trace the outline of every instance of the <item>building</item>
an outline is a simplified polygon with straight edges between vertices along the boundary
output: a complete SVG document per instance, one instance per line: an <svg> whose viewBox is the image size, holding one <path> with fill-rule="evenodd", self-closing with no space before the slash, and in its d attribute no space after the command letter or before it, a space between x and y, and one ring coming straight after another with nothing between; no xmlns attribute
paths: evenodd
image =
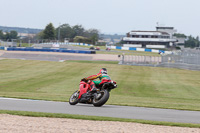
<svg viewBox="0 0 200 133"><path fill-rule="evenodd" d="M173 34L177 32L176 31L173 27L156 27L156 31L132 31L126 34L128 35L122 39L124 40L122 41L126 42L122 45L125 47L129 47L146 48L167 48L175 46L175 45L178 41L177 38L173 37Z"/></svg>
<svg viewBox="0 0 200 133"><path fill-rule="evenodd" d="M176 30L172 27L171 27L157 26L156 29L156 31L165 32L169 34L171 38L174 36L172 35L178 31Z"/></svg>
<svg viewBox="0 0 200 133"><path fill-rule="evenodd" d="M31 38L32 38L36 36L36 34L23 33L18 33L18 37L21 39L28 38L26 37Z"/></svg>

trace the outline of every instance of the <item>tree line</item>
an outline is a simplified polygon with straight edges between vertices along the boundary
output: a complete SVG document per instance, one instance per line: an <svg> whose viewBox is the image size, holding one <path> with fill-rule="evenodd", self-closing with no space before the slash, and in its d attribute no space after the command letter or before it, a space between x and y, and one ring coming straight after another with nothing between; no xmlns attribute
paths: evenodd
<svg viewBox="0 0 200 133"><path fill-rule="evenodd" d="M89 29L87 30L81 25L70 26L69 24L63 24L56 28L54 27L52 23L49 23L45 28L44 30L37 34L37 39L49 41L58 41L56 40L62 41L66 40L66 39L72 42L88 43L92 44L96 44L99 38L99 31L96 29Z"/></svg>
<svg viewBox="0 0 200 133"><path fill-rule="evenodd" d="M195 37L191 36L193 35L187 36L184 34L177 33L173 35L178 38L185 38L185 43L180 45L184 45L185 47L189 47L193 48L196 47L200 47L200 43L199 36Z"/></svg>
<svg viewBox="0 0 200 133"><path fill-rule="evenodd" d="M15 31L6 32L5 35L1 29L0 31L0 40L11 41L13 40L11 39L18 39L18 33Z"/></svg>
<svg viewBox="0 0 200 133"><path fill-rule="evenodd" d="M19 33L35 34L39 33L39 32L43 30L41 29L28 28L14 27L0 26L0 30L9 32L12 31L17 31Z"/></svg>

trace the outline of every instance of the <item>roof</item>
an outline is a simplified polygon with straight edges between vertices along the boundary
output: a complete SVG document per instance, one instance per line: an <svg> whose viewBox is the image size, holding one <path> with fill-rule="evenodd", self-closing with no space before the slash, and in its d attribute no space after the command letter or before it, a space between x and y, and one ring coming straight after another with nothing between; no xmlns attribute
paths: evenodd
<svg viewBox="0 0 200 133"><path fill-rule="evenodd" d="M174 27L167 27L161 26L157 26L156 29L159 29L157 28L162 29L174 29Z"/></svg>
<svg viewBox="0 0 200 133"><path fill-rule="evenodd" d="M169 35L167 32L157 31L130 31L133 32L149 32L160 33L164 34ZM130 33L130 32L129 31L129 33Z"/></svg>

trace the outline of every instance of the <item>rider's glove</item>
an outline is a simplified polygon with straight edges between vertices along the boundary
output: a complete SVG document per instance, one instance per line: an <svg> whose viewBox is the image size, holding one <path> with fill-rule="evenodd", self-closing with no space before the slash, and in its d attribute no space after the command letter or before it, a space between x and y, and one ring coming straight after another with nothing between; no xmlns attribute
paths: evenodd
<svg viewBox="0 0 200 133"><path fill-rule="evenodd" d="M87 81L87 78L83 78L83 79L80 80L82 81Z"/></svg>

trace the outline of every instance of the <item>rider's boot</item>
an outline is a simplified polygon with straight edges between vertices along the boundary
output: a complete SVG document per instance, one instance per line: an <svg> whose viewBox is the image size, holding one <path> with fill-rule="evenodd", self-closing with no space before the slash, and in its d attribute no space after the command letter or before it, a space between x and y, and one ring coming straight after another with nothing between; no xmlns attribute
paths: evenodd
<svg viewBox="0 0 200 133"><path fill-rule="evenodd" d="M95 85L94 82L91 81L89 84L90 84L90 88L91 88L90 92L96 92L98 90Z"/></svg>

